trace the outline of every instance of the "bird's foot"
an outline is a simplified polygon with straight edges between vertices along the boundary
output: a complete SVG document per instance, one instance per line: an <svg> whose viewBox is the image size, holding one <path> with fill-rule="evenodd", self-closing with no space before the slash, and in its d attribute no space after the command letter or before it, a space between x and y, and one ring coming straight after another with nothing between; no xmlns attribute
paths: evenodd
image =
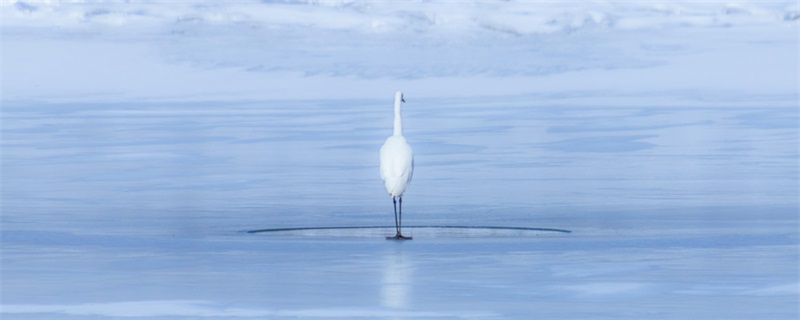
<svg viewBox="0 0 800 320"><path fill-rule="evenodd" d="M394 236L389 236L385 238L388 240L412 240L413 238L414 237L409 237L403 236L400 232L396 232L398 233Z"/></svg>

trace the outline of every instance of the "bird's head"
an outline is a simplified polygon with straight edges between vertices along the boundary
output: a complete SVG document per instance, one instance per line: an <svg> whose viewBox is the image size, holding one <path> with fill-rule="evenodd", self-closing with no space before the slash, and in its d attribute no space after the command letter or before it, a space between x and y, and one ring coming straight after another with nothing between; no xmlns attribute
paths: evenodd
<svg viewBox="0 0 800 320"><path fill-rule="evenodd" d="M403 94L401 91L397 91L396 94L395 99L396 101L405 102Z"/></svg>

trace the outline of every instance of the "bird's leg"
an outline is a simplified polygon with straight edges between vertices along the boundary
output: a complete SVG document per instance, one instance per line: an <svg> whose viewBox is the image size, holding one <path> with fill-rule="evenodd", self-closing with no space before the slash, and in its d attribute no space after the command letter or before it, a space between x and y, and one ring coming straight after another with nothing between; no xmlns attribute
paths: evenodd
<svg viewBox="0 0 800 320"><path fill-rule="evenodd" d="M402 227L402 196L399 196L399 218L397 234L398 237L403 238L401 231Z"/></svg>
<svg viewBox="0 0 800 320"><path fill-rule="evenodd" d="M398 231L396 237L396 238L404 240L410 240L413 238L411 237L407 237L402 235L401 231L402 225L402 196L400 196L399 199L399 214Z"/></svg>
<svg viewBox="0 0 800 320"><path fill-rule="evenodd" d="M400 233L398 216L397 205L397 198L393 196L392 198L394 206L394 210L396 226L396 232L398 236Z"/></svg>

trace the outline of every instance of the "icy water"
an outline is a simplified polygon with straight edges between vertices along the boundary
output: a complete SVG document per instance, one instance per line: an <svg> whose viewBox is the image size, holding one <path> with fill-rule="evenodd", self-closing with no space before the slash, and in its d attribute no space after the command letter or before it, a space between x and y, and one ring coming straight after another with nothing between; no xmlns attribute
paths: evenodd
<svg viewBox="0 0 800 320"><path fill-rule="evenodd" d="M0 85L2 174L0 272L0 319L360 319L798 319L800 242L798 238L798 60L800 12L797 1L347 1L14 1L0 0ZM415 152L416 172L403 201L406 241L387 241L394 223L391 201L380 182L378 151L392 126L392 98L396 89L405 91L404 133Z"/></svg>
<svg viewBox="0 0 800 320"><path fill-rule="evenodd" d="M798 315L797 108L780 104L744 106L571 106L556 98L526 96L474 99L416 99L407 92L404 132L415 150L417 169L405 199L404 222L410 226L476 226L539 228L529 233L480 229L408 228L412 241L386 241L391 229L335 229L322 232L247 232L272 228L392 226L391 201L381 188L376 151L391 129L391 100L319 100L159 103L5 103L3 109L2 311L4 319L169 318L600 318L750 318L795 319Z"/></svg>

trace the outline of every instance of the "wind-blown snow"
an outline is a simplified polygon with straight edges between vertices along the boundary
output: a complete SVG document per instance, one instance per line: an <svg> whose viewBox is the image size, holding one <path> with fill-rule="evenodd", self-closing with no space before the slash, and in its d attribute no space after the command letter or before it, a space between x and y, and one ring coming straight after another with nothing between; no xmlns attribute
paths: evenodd
<svg viewBox="0 0 800 320"><path fill-rule="evenodd" d="M1 1L2 82L1 315L3 319L140 318L541 318L688 319L719 318L798 319L798 241L798 29L800 7L793 1L458 2L446 1L239 1L225 2L151 1ZM404 225L509 226L565 230L517 237L472 229L407 229L413 242L385 242L380 229L328 229L324 232L248 233L244 231L271 228L393 225L391 203L380 184L378 147L391 130L393 93L405 92L404 133L415 151L415 177L404 197Z"/></svg>

